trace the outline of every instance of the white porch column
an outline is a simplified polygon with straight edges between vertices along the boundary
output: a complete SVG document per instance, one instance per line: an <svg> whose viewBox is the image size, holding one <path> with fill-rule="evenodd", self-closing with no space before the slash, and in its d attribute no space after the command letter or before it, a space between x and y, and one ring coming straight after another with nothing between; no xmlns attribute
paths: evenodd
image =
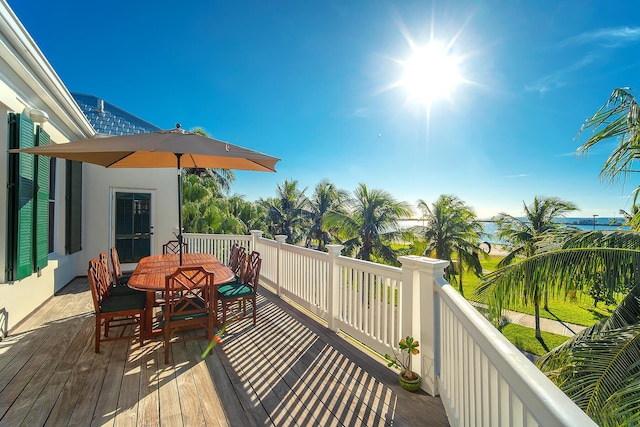
<svg viewBox="0 0 640 427"><path fill-rule="evenodd" d="M401 339L407 336L411 336L418 340L420 333L419 281L418 266L414 260L414 256L400 256L398 259L402 265L402 278L401 299L400 304L401 308L400 329ZM417 373L421 375L420 368L416 363L412 363L412 367ZM398 342L393 345L397 346Z"/></svg>
<svg viewBox="0 0 640 427"><path fill-rule="evenodd" d="M332 330L337 332L337 325L336 318L339 307L339 288L340 284L339 269L336 261L341 252L344 247L344 245L330 244L326 246L328 250L328 281L329 279L328 288L328 308L327 306L328 314L328 327Z"/></svg>
<svg viewBox="0 0 640 427"><path fill-rule="evenodd" d="M258 238L259 239L263 236L263 231L259 230L250 230L250 233L252 237L251 240L251 246L248 251L251 251L256 250Z"/></svg>
<svg viewBox="0 0 640 427"><path fill-rule="evenodd" d="M276 292L278 296L281 296L281 289L282 267L282 246L285 242L287 237L286 235L277 235L273 237L275 237L277 244L277 255L276 278Z"/></svg>
<svg viewBox="0 0 640 427"><path fill-rule="evenodd" d="M420 256L404 256L397 259L402 263L403 275L403 295L402 302L404 307L412 307L411 321L414 323L411 329L406 329L403 322L402 331L410 330L414 338L420 341L420 354L415 356L412 364L417 373L422 376L421 388L433 396L438 394L436 381L440 365L439 356L440 334L439 317L439 301L437 293L435 292L436 278L442 277L449 262ZM405 286L405 278L411 280L412 286ZM404 296L406 290L414 291L411 296ZM409 316L403 314L403 320Z"/></svg>

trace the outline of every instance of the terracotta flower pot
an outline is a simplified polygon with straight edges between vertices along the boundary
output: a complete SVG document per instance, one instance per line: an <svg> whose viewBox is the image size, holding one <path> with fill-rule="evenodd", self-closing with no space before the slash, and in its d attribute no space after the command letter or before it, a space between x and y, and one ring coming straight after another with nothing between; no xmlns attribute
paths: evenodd
<svg viewBox="0 0 640 427"><path fill-rule="evenodd" d="M409 380L404 377L402 373L400 374L399 375L399 384L400 384L402 388L411 392L414 392L420 389L421 381L421 377L416 374L414 374L417 378L418 379Z"/></svg>

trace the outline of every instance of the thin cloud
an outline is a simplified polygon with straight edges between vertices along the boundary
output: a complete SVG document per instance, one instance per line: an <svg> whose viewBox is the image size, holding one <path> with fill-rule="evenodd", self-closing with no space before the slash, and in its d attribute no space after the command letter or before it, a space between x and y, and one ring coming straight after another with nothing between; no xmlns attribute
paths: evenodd
<svg viewBox="0 0 640 427"><path fill-rule="evenodd" d="M589 53L576 62L565 68L557 71L541 78L531 84L525 86L526 91L538 92L542 94L550 90L559 88L566 85L567 76L593 63L597 58L597 54Z"/></svg>
<svg viewBox="0 0 640 427"><path fill-rule="evenodd" d="M619 48L640 42L640 27L617 27L613 28L605 28L588 31L566 39L559 43L555 48L563 48L581 45L612 49ZM570 75L591 64L597 60L597 55L593 53L589 53L578 61L568 67L554 72L541 78L534 82L525 86L525 91L536 92L543 94L551 90L565 86L570 79Z"/></svg>
<svg viewBox="0 0 640 427"><path fill-rule="evenodd" d="M522 174L511 175L503 176L506 178L522 178L531 176L532 175L528 174L520 173Z"/></svg>
<svg viewBox="0 0 640 427"><path fill-rule="evenodd" d="M576 150L571 152L568 152L556 154L555 157L573 157L578 155Z"/></svg>
<svg viewBox="0 0 640 427"><path fill-rule="evenodd" d="M358 108L353 111L347 114L347 117L353 117L368 118L369 116L369 109L367 108Z"/></svg>
<svg viewBox="0 0 640 427"><path fill-rule="evenodd" d="M614 48L640 41L640 28L638 27L633 28L629 27L619 27L615 28L606 28L589 31L567 39L560 43L558 47L563 47L581 44L596 44L602 47Z"/></svg>

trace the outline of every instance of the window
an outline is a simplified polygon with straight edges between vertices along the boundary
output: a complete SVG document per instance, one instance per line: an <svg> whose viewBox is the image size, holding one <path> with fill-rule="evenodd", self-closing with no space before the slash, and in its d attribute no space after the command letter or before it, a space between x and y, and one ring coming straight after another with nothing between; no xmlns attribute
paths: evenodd
<svg viewBox="0 0 640 427"><path fill-rule="evenodd" d="M82 208L82 163L77 161L66 160L66 241L65 245L67 254L71 254L82 250L81 242Z"/></svg>
<svg viewBox="0 0 640 427"><path fill-rule="evenodd" d="M151 247L151 193L139 192L123 192L115 191L115 246L118 251L121 263L133 263L138 262L141 258L150 255Z"/></svg>
<svg viewBox="0 0 640 427"><path fill-rule="evenodd" d="M49 223L48 213L49 187L49 163L30 154L10 154L9 159L7 183L8 183L7 216L7 266L6 275L8 281L19 280L47 266ZM34 123L28 117L12 112L9 116L9 148L28 148L38 144L45 145L49 144L49 135L38 126L34 135Z"/></svg>
<svg viewBox="0 0 640 427"><path fill-rule="evenodd" d="M33 233L35 241L34 249L35 271L45 268L48 262L49 246L49 226L50 174L50 158L42 156L35 156L34 163L34 182L35 186L34 191L35 199L34 212ZM35 142L37 146L43 146L51 144L49 136L39 125L36 129L36 135Z"/></svg>
<svg viewBox="0 0 640 427"><path fill-rule="evenodd" d="M50 158L49 175L49 204L48 202L49 222L48 250L50 254L55 251L55 210L56 188L56 158Z"/></svg>

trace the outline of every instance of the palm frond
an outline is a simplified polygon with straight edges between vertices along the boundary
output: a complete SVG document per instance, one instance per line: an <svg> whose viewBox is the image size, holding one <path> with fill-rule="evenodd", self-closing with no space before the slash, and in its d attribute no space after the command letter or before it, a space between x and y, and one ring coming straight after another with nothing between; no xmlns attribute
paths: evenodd
<svg viewBox="0 0 640 427"><path fill-rule="evenodd" d="M627 296L610 317L584 330L537 361L538 367L579 406L600 425L615 425L615 419L635 419L640 402L640 313L640 287L635 287Z"/></svg>

